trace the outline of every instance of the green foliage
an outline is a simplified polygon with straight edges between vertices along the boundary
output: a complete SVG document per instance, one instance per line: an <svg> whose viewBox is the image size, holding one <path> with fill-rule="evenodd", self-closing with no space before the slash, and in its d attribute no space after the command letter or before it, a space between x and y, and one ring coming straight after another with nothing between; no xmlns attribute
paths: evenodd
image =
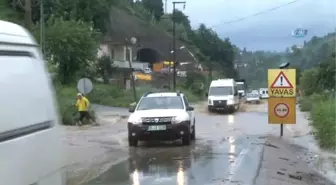
<svg viewBox="0 0 336 185"><path fill-rule="evenodd" d="M335 62L335 52L333 52L330 57L326 60L320 63L319 68L319 72L318 76L320 87L323 89L331 90L335 89L335 84L336 74L335 69L336 71Z"/></svg>
<svg viewBox="0 0 336 185"><path fill-rule="evenodd" d="M105 84L107 84L109 82L109 78L115 70L114 66L113 68L113 63L110 58L109 56L104 56L100 58L99 58L97 63L95 64L97 65L96 67L98 76L102 78Z"/></svg>
<svg viewBox="0 0 336 185"><path fill-rule="evenodd" d="M299 99L300 110L304 112L311 111L314 104L314 103L322 101L325 101L329 99L329 94L327 93L323 93L319 94L315 93L310 96L304 96Z"/></svg>
<svg viewBox="0 0 336 185"><path fill-rule="evenodd" d="M90 24L80 21L73 21L75 20L66 21L61 18L52 18L47 22L46 35L46 47L45 47L48 60L49 61L57 66L57 70L58 78L62 84L68 84L72 82L75 78L76 74L90 66L90 61L95 61L97 53L98 45L97 41L100 34L94 30L92 30L92 26Z"/></svg>
<svg viewBox="0 0 336 185"><path fill-rule="evenodd" d="M314 104L312 108L310 116L311 120L311 124L314 128L314 134L321 148L333 150L335 150L336 143L336 138L335 117L335 100L334 98L332 99L325 100L321 101L318 101L314 102Z"/></svg>
<svg viewBox="0 0 336 185"><path fill-rule="evenodd" d="M156 20L159 21L164 12L163 7L163 1L161 0L142 0L141 2L146 9L153 14Z"/></svg>
<svg viewBox="0 0 336 185"><path fill-rule="evenodd" d="M223 40L219 38L219 36L212 30L208 28L203 24L195 31L195 34L191 34L191 39L193 42L199 49L203 56L208 56L205 58L203 58L203 64L211 69L209 70L215 69L224 73L227 78L235 78L237 75L233 65L234 57L234 48L228 39Z"/></svg>
<svg viewBox="0 0 336 185"><path fill-rule="evenodd" d="M318 73L319 73L318 69L314 68L307 70L303 72L301 77L300 80L300 86L303 92L303 95L308 96L309 96L316 92L320 92L321 90L322 89L318 88Z"/></svg>
<svg viewBox="0 0 336 185"><path fill-rule="evenodd" d="M194 94L199 97L204 97L205 84L207 83L206 80L205 76L199 73L193 72L191 72L187 74L187 78L183 86L186 90L187 89Z"/></svg>
<svg viewBox="0 0 336 185"><path fill-rule="evenodd" d="M55 87L59 109L60 117L61 115L61 120L64 125L76 125L76 121L77 122L79 117L78 112L75 106L74 105L76 102L76 93L77 95L76 89L67 88L59 84L55 84ZM96 119L95 111L94 111L91 106L89 110L91 118L95 121Z"/></svg>

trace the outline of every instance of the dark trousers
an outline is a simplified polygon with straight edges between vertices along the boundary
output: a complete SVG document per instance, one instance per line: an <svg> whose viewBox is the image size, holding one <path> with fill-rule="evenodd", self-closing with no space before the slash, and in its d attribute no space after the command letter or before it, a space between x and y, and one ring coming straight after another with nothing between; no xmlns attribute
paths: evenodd
<svg viewBox="0 0 336 185"><path fill-rule="evenodd" d="M90 118L91 120L91 117L88 111L79 111L79 121L83 122L83 121L85 118L89 120Z"/></svg>

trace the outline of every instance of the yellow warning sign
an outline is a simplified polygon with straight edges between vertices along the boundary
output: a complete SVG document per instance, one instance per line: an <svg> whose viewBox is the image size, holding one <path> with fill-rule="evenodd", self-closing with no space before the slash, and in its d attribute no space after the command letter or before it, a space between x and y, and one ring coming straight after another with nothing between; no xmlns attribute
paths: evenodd
<svg viewBox="0 0 336 185"><path fill-rule="evenodd" d="M269 124L296 124L296 99L295 97L285 98L273 97L269 97L268 102L268 120Z"/></svg>
<svg viewBox="0 0 336 185"><path fill-rule="evenodd" d="M295 97L296 95L296 70L294 69L269 69L268 72L268 93L269 97Z"/></svg>

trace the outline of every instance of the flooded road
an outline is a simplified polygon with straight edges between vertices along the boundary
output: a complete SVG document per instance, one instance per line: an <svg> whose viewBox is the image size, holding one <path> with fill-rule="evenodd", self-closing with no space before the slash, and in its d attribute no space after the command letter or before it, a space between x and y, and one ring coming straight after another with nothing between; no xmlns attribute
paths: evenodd
<svg viewBox="0 0 336 185"><path fill-rule="evenodd" d="M86 184L93 185L106 185L110 184L117 185L171 185L175 184L178 185L235 184L253 184L258 172L262 150L261 144L264 144L264 137L260 136L274 131L271 127L267 127L267 116L263 113L240 112L228 115L214 114L199 111L196 117L196 141L190 146L181 146L180 141L170 142L142 142L138 148L130 148L128 152L129 159L121 162L115 165L103 174Z"/></svg>
<svg viewBox="0 0 336 185"><path fill-rule="evenodd" d="M74 167L69 169L73 177L69 185L77 185L81 184L90 185L211 185L296 185L335 185L315 172L304 160L299 161L300 156L306 156L305 152L295 149L287 140L299 139L298 135L307 133L301 117L295 126L285 127L283 138L279 139L280 125L268 125L267 103L256 105L247 105L243 107L243 111L232 114L224 114L208 113L205 106L201 104L195 106L196 120L196 140L189 146L182 146L180 141L168 142L141 142L138 147L128 147L126 119L128 113L127 109L113 108L102 106L96 106L101 125L97 127L83 127L71 134L76 140L71 142L69 149L74 152L68 161L78 161ZM82 172L77 172L73 169L79 169L78 164L81 164ZM119 115L119 119L113 121L114 116ZM86 168L88 161L90 161L90 169Z"/></svg>

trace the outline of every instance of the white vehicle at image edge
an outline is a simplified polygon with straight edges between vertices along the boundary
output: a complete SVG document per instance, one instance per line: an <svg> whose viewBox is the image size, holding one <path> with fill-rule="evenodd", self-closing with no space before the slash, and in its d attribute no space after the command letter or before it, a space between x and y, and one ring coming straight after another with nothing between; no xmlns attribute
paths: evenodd
<svg viewBox="0 0 336 185"><path fill-rule="evenodd" d="M55 102L53 88L41 54L35 40L27 30L18 25L0 20L0 85L1 89L0 94L0 100L2 108L0 112L0 174L1 184L6 185L66 185L66 177L64 172L65 162L64 149L61 130Z"/></svg>
<svg viewBox="0 0 336 185"><path fill-rule="evenodd" d="M240 100L240 96L239 96L237 87L236 83L234 79L219 79L211 82L209 89L209 92L206 94L208 98L208 110L211 112L215 110L229 110L230 112L234 112L238 110L239 108Z"/></svg>
<svg viewBox="0 0 336 185"><path fill-rule="evenodd" d="M196 128L195 121L194 108L190 106L186 97L182 93L176 92L168 92L152 93L150 92L143 95L135 107L131 107L129 111L131 113L128 119L128 140L130 146L137 146L139 141L160 140L167 141L167 140L171 141L181 139L183 145L190 145L191 141L195 139Z"/></svg>

